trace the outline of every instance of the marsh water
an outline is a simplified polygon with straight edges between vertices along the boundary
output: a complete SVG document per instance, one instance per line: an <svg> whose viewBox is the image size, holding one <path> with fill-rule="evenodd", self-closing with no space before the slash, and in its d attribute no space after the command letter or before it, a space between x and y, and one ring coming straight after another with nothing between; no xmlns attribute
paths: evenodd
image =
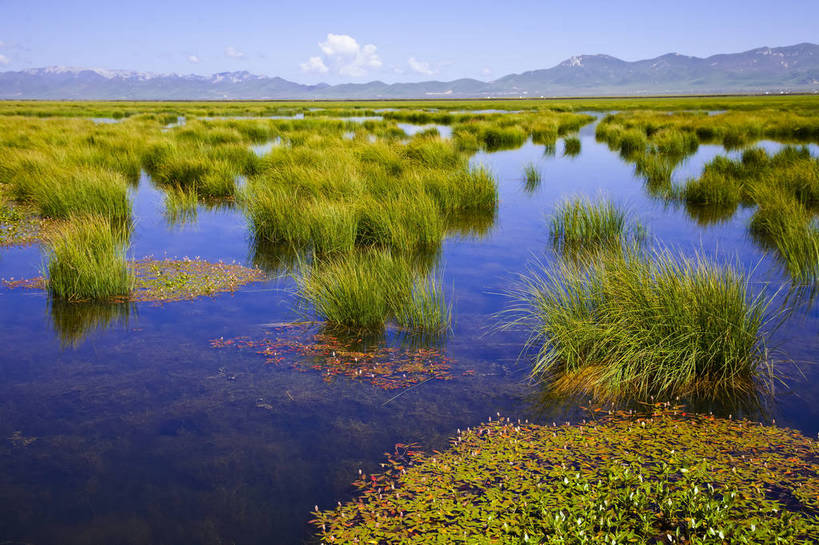
<svg viewBox="0 0 819 545"><path fill-rule="evenodd" d="M382 390L365 381L323 373L289 360L272 365L254 350L211 347L211 340L288 334L279 325L305 320L295 304L294 283L278 256L252 246L242 211L229 207L200 207L196 218L180 226L164 217L163 194L144 176L132 191L135 226L130 253L135 257L196 257L265 266L271 278L226 295L161 305L148 303L112 308L55 306L42 291L0 289L0 543L242 543L300 543L311 540L310 511L352 498L357 471L374 472L396 443L417 443L426 449L444 449L450 436L497 414L548 423L582 418L581 400L558 400L527 380L528 360L520 357L527 332L496 330L497 316L510 303L506 293L533 261L551 261L547 216L563 197L604 195L630 209L647 228L652 243L689 255L699 252L750 269L754 288L778 291L777 302L789 297L793 308L768 342L787 377L751 416L816 435L819 429L819 302L808 293L791 293L787 276L775 258L754 243L746 230L751 211L741 209L727 220L709 224L702 216L651 197L632 166L595 139L593 124L580 130L581 153L566 157L561 140L553 150L530 142L517 149L476 154L471 161L487 165L497 176L501 201L493 224L448 238L436 260L453 313L453 330L431 346L450 358L449 380L430 380L402 390ZM0 278L35 277L44 264L40 248L0 249ZM703 146L674 173L677 180L697 175L708 160L725 151L720 146ZM524 184L523 167L533 162L543 175L536 186ZM744 410L726 402L697 408L735 415ZM382 342L400 348L411 342L389 328Z"/></svg>

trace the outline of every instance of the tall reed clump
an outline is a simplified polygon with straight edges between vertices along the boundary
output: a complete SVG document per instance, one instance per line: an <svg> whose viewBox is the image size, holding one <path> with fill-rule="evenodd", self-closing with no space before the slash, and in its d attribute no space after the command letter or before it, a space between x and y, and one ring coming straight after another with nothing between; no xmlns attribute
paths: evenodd
<svg viewBox="0 0 819 545"><path fill-rule="evenodd" d="M558 205L551 219L550 234L554 248L563 255L580 255L601 250L623 250L639 245L645 237L645 229L638 221L630 218L627 212L608 200L593 202L584 196L565 201Z"/></svg>
<svg viewBox="0 0 819 545"><path fill-rule="evenodd" d="M366 250L342 254L328 259L319 259L308 267L297 279L299 296L304 303L312 307L319 316L332 326L363 330L377 330L383 328L386 322L393 320L401 327L417 332L434 333L444 331L449 325L449 310L444 304L442 291L437 282L429 278L418 278L409 259L384 250Z"/></svg>
<svg viewBox="0 0 819 545"><path fill-rule="evenodd" d="M694 258L675 257L665 251L647 255L606 253L584 267L575 267L564 262L551 269L534 270L524 278L515 295L521 304L516 310L522 313L511 324L526 324L532 328L531 345L538 347L532 377L553 380L557 389L576 394L590 394L607 401L626 396L636 397L690 395L715 396L728 392L738 393L754 388L754 379L768 363L763 333L770 299L762 295L752 296L745 275L729 266L719 266L699 256Z"/></svg>
<svg viewBox="0 0 819 545"><path fill-rule="evenodd" d="M50 293L56 298L69 301L102 300L127 296L133 288L133 278L128 268L125 254L126 236L117 226L113 226L106 217L90 215L75 218L61 228L50 238L48 247L47 282Z"/></svg>

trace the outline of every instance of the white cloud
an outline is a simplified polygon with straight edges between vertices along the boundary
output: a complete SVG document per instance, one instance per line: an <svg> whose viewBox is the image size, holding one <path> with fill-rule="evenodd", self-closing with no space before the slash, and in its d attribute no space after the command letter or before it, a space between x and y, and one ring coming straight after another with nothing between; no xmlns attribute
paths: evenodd
<svg viewBox="0 0 819 545"><path fill-rule="evenodd" d="M303 71L313 71L323 73L330 71L331 69L339 75L353 77L363 77L371 70L376 70L382 67L382 62L377 52L376 45L370 44L360 45L352 36L329 33L325 41L318 43L324 57L312 57L306 62L300 65Z"/></svg>
<svg viewBox="0 0 819 545"><path fill-rule="evenodd" d="M329 33L325 42L320 42L319 45L324 54L330 57L335 56L355 56L360 51L360 47L355 39L348 35L338 35Z"/></svg>
<svg viewBox="0 0 819 545"><path fill-rule="evenodd" d="M245 57L245 53L236 49L232 46L225 47L225 55L232 58L238 59L242 59Z"/></svg>
<svg viewBox="0 0 819 545"><path fill-rule="evenodd" d="M490 68L486 67L481 70L481 74L484 76L489 76L492 74L492 70Z"/></svg>
<svg viewBox="0 0 819 545"><path fill-rule="evenodd" d="M427 75L432 75L436 73L432 68L428 62L420 61L411 56L408 60L409 65L412 70L420 74Z"/></svg>
<svg viewBox="0 0 819 545"><path fill-rule="evenodd" d="M9 64L10 60L4 55L0 54L0 65L5 65Z"/></svg>
<svg viewBox="0 0 819 545"><path fill-rule="evenodd" d="M307 62L300 64L301 70L305 72L325 73L329 70L321 58L322 57L314 56L309 58Z"/></svg>
<svg viewBox="0 0 819 545"><path fill-rule="evenodd" d="M200 60L198 56L194 55L189 55L187 58L188 61L195 64L200 62Z"/></svg>

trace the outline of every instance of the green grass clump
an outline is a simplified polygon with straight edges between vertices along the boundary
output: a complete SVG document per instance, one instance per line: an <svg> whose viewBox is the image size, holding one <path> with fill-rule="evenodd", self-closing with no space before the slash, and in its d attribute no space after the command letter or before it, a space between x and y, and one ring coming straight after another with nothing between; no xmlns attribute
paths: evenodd
<svg viewBox="0 0 819 545"><path fill-rule="evenodd" d="M542 178L540 171L534 163L528 163L524 168L524 178L525 188L528 192L532 192L540 185Z"/></svg>
<svg viewBox="0 0 819 545"><path fill-rule="evenodd" d="M562 263L552 270L536 270L526 277L516 295L523 302L521 322L532 328L531 342L538 350L532 373L534 377L551 380L557 390L609 399L630 396L645 399L652 395L667 396L695 394L707 397L750 390L766 361L763 332L769 300L761 295L752 298L746 277L732 267L716 265L699 256L692 259L672 256L664 251L648 255L603 253L581 268Z"/></svg>
<svg viewBox="0 0 819 545"><path fill-rule="evenodd" d="M681 195L685 202L694 205L701 205L736 209L743 199L743 188L741 183L734 178L724 176L711 170L707 169L700 178L689 180L682 188Z"/></svg>
<svg viewBox="0 0 819 545"><path fill-rule="evenodd" d="M806 438L796 431L739 420L694 416L673 408L655 408L651 413L637 416L620 413L602 418L591 412L582 425L543 426L499 418L457 435L446 450L425 454L412 445L400 445L383 465L383 474L360 476L356 482L357 498L313 514L318 537L323 543L369 543L572 544L669 543L783 545L818 542L819 450L815 438Z"/></svg>
<svg viewBox="0 0 819 545"><path fill-rule="evenodd" d="M648 145L648 140L644 132L637 129L629 129L622 132L619 136L619 140L620 152L625 156L635 155L643 152Z"/></svg>
<svg viewBox="0 0 819 545"><path fill-rule="evenodd" d="M387 251L369 251L344 254L329 261L313 264L305 274L298 279L300 298L312 306L316 313L331 325L366 330L381 329L397 308L401 308L412 288L412 271L407 261L393 255Z"/></svg>
<svg viewBox="0 0 819 545"><path fill-rule="evenodd" d="M579 138L575 137L565 137L564 140L564 156L573 157L579 155L581 151L581 142Z"/></svg>
<svg viewBox="0 0 819 545"><path fill-rule="evenodd" d="M16 200L32 204L41 216L58 219L66 219L75 214L96 214L122 221L130 217L130 204L127 193L127 180L123 174L106 168L61 164L44 154L28 152L13 159L0 170L9 187L9 192Z"/></svg>
<svg viewBox="0 0 819 545"><path fill-rule="evenodd" d="M49 242L47 272L47 283L50 293L56 298L69 301L94 300L103 300L127 296L133 288L134 280L128 269L125 254L125 236L103 216L84 216L72 220L56 232Z"/></svg>
<svg viewBox="0 0 819 545"><path fill-rule="evenodd" d="M442 333L449 325L449 309L445 306L442 291L438 283L432 278L419 278L410 259L384 250L367 250L346 253L326 259L319 259L312 264L297 279L300 298L331 326L360 330L380 330L389 321L393 320L401 327L415 332Z"/></svg>
<svg viewBox="0 0 819 545"><path fill-rule="evenodd" d="M643 154L637 158L635 168L637 174L645 179L646 186L650 194L656 196L664 198L671 198L673 194L672 187L672 176L675 166L675 162L667 156L662 154L649 152Z"/></svg>
<svg viewBox="0 0 819 545"><path fill-rule="evenodd" d="M661 154L671 157L685 157L695 152L698 148L699 144L699 140L696 135L690 132L671 128L667 128L659 131L652 135L651 142L654 148Z"/></svg>
<svg viewBox="0 0 819 545"><path fill-rule="evenodd" d="M250 178L241 195L255 240L268 245L287 245L299 250L321 253L346 252L358 248L387 248L404 254L435 251L452 225L462 223L465 217L477 214L493 215L497 205L497 185L491 174L483 168L469 168L466 158L453 143L434 136L416 136L406 145L393 141L371 142L367 139L346 139L333 136L307 140L296 148L275 148L265 157L262 172Z"/></svg>
<svg viewBox="0 0 819 545"><path fill-rule="evenodd" d="M702 218L728 219L741 204L747 206L757 205L757 209L750 224L751 234L766 247L773 247L793 279L799 281L815 281L817 277L817 229L814 217L819 200L819 160L811 156L808 149L788 146L771 156L762 149L752 148L744 151L740 159L734 160L724 157L717 157L706 166L701 177L688 181L679 193L688 208L700 222Z"/></svg>
<svg viewBox="0 0 819 545"><path fill-rule="evenodd" d="M656 111L631 111L608 115L597 127L597 138L618 149L620 136L629 131L642 131L647 137L650 144L671 155L685 155L695 150L698 143L712 143L721 144L728 149L736 149L764 138L800 142L818 140L819 136L816 111L810 109L787 111L782 109L761 107L753 110L731 110L710 116L705 112L682 111L671 113Z"/></svg>
<svg viewBox="0 0 819 545"><path fill-rule="evenodd" d="M564 254L583 254L600 250L623 249L639 244L644 239L644 228L635 220L630 220L626 212L607 200L592 203L588 198L578 197L559 204L552 217L550 227L550 234L554 248Z"/></svg>
<svg viewBox="0 0 819 545"><path fill-rule="evenodd" d="M805 282L815 282L819 277L819 224L810 212L795 198L784 190L767 187L760 187L755 194L755 200L759 206L751 219L750 228L752 235L766 247L773 247L793 279Z"/></svg>
<svg viewBox="0 0 819 545"><path fill-rule="evenodd" d="M434 335L445 332L451 324L451 308L447 306L442 288L439 281L431 276L429 278L416 281L409 297L405 299L402 305L395 309L395 321L400 327L411 331Z"/></svg>
<svg viewBox="0 0 819 545"><path fill-rule="evenodd" d="M213 153L201 148L164 142L154 146L148 150L144 158L146 169L153 179L161 185L196 192L198 196L220 198L233 196L236 188L235 179L240 173L240 168L227 160L211 157Z"/></svg>

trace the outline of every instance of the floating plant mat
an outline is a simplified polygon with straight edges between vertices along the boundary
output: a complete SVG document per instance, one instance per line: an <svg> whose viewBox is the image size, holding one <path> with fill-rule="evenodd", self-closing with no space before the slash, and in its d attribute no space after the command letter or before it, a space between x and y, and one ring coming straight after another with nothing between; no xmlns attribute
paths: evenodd
<svg viewBox="0 0 819 545"><path fill-rule="evenodd" d="M224 292L231 292L246 284L263 280L267 277L261 270L232 263L209 262L201 259L144 259L128 263L134 277L135 285L133 290L126 300L133 302L165 302L189 300L202 296L211 296ZM46 280L43 276L34 278L18 280L4 280L3 284L9 288L47 289Z"/></svg>
<svg viewBox="0 0 819 545"><path fill-rule="evenodd" d="M316 510L314 522L324 543L668 543L806 543L819 541L819 443L792 430L750 422L688 414L667 406L657 406L651 415L639 417L620 413L576 425L546 426L515 422L502 418L458 434L446 451L425 455L412 446L398 445L379 475L362 475L355 484L360 491L359 498L326 511Z"/></svg>
<svg viewBox="0 0 819 545"><path fill-rule="evenodd" d="M4 185L0 183L0 247L24 246L40 242L43 233L52 222L37 215L29 206L13 203L9 200L4 198Z"/></svg>
<svg viewBox="0 0 819 545"><path fill-rule="evenodd" d="M438 349L426 347L392 347L381 344L363 347L361 339L345 340L326 332L318 332L311 322L278 325L262 338L239 337L230 339L219 338L211 340L211 347L219 349L232 348L243 350L253 350L264 356L268 364L288 364L305 371L316 370L323 373L325 380L330 381L339 376L364 381L384 390L404 389L433 379L450 380L450 360Z"/></svg>

